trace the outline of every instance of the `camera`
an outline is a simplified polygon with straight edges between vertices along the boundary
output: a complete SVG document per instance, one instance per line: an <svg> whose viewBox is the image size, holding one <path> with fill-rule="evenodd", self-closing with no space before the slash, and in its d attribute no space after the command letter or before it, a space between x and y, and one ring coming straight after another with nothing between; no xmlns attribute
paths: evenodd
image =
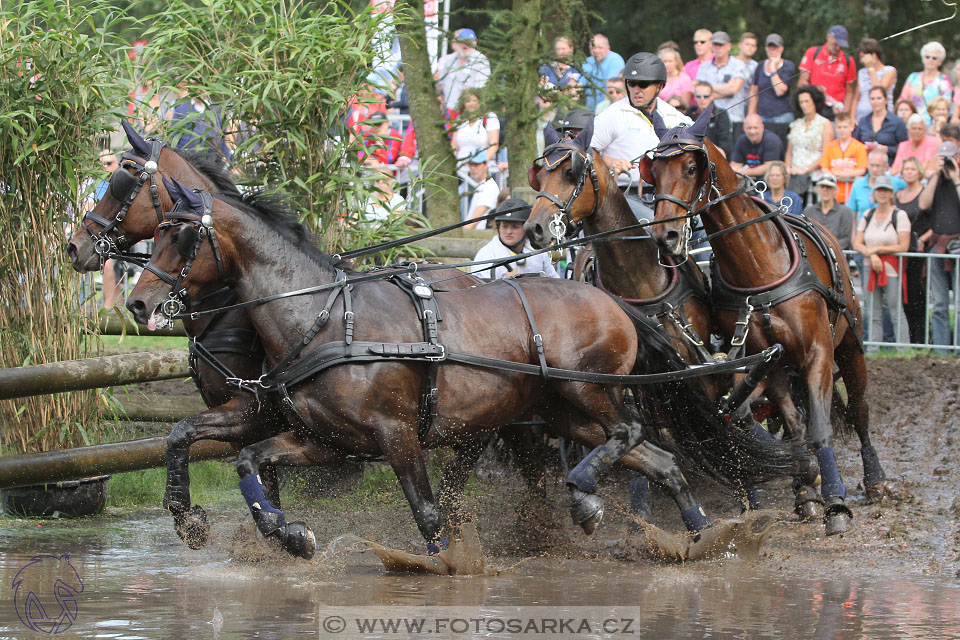
<svg viewBox="0 0 960 640"><path fill-rule="evenodd" d="M951 171L956 168L956 164L953 158L949 157L945 157L944 160L943 170L946 172Z"/></svg>

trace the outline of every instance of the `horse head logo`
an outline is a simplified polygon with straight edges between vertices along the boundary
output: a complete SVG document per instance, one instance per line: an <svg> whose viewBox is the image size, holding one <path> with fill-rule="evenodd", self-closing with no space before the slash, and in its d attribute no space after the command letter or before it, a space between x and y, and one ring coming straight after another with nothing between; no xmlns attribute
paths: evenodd
<svg viewBox="0 0 960 640"><path fill-rule="evenodd" d="M77 596L84 591L83 583L78 573L71 563L68 553L60 556L40 555L33 557L29 563L18 571L12 582L16 610L20 621L32 631L48 635L60 634L70 628L77 617L78 611Z"/></svg>

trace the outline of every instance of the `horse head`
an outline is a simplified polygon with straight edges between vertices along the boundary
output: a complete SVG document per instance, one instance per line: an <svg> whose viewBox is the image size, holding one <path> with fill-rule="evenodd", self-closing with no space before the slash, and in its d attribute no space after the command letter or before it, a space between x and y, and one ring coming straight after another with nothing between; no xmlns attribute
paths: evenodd
<svg viewBox="0 0 960 640"><path fill-rule="evenodd" d="M692 227L692 216L709 198L715 158L721 157L720 151L706 138L707 128L713 109L712 102L692 126L680 126L667 130L657 112L653 113L652 121L661 143L640 160L640 173L644 181L656 187L654 225L648 229L666 253L676 256L685 254Z"/></svg>
<svg viewBox="0 0 960 640"><path fill-rule="evenodd" d="M121 121L131 149L123 154L118 167L111 176L105 193L91 211L87 212L68 243L66 250L74 269L81 272L99 270L106 258L119 255L137 242L151 237L162 218L162 213L172 207L173 202L157 177L168 176L175 177L191 187L211 191L215 190L214 181L179 154L158 140L142 137L127 121Z"/></svg>
<svg viewBox="0 0 960 640"><path fill-rule="evenodd" d="M535 248L541 248L562 237L574 237L583 220L596 212L600 194L606 186L605 180L609 172L601 157L590 147L594 122L590 121L572 140L561 140L551 125L544 129L545 151L530 168L528 175L531 187L538 191L530 216L524 226L527 237Z"/></svg>
<svg viewBox="0 0 960 640"><path fill-rule="evenodd" d="M126 305L138 323L150 326L167 324L189 307L189 300L204 296L224 282L226 271L224 267L232 254L229 239L220 239L213 212L218 200L197 192L177 180L163 177L164 188L174 203L172 210L166 213L163 222L155 226L155 245L152 255Z"/></svg>

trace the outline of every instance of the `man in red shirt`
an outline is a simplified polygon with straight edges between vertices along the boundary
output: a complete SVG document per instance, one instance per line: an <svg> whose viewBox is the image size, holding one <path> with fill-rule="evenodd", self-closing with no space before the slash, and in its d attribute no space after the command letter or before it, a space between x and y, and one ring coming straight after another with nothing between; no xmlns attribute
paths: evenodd
<svg viewBox="0 0 960 640"><path fill-rule="evenodd" d="M841 25L834 25L827 31L826 44L808 48L799 65L800 71L798 87L811 84L824 88L827 104L834 115L842 112L849 113L853 106L856 78L856 68L853 58L842 51L849 45L847 29Z"/></svg>

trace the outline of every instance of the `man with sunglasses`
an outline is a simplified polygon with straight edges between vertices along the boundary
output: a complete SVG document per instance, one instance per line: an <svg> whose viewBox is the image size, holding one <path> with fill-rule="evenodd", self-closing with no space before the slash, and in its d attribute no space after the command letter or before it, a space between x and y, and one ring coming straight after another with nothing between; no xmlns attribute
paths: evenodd
<svg viewBox="0 0 960 640"><path fill-rule="evenodd" d="M602 154L608 167L618 174L618 183L625 192L630 207L637 216L652 219L652 210L641 202L642 183L635 162L638 158L659 144L659 138L655 132L650 117L655 108L667 128L693 123L691 119L657 96L666 82L666 67L657 55L647 52L639 52L628 59L623 70L626 97L614 103L596 117L591 146Z"/></svg>
<svg viewBox="0 0 960 640"><path fill-rule="evenodd" d="M725 111L715 111L709 122L706 137L723 151L726 158L731 156L733 144L729 117ZM688 115L695 120L714 100L712 86L709 82L699 81L694 84L694 95L695 107L688 111Z"/></svg>
<svg viewBox="0 0 960 640"><path fill-rule="evenodd" d="M684 66L684 71L692 80L696 80L699 69L702 64L712 60L713 56L711 41L713 35L711 31L706 29L701 28L694 33L693 42L696 58L687 62Z"/></svg>
<svg viewBox="0 0 960 640"><path fill-rule="evenodd" d="M501 213L493 218L498 234L479 250L473 261L489 260L510 257L534 250L526 238L523 227L531 212L532 207L520 198L508 198L496 209ZM550 252L545 252L504 265L478 272L477 276L499 279L516 276L521 274L540 273L547 277L560 278L550 261Z"/></svg>
<svg viewBox="0 0 960 640"><path fill-rule="evenodd" d="M716 111L725 110L730 118L732 139L736 140L742 132L742 125L746 111L746 101L749 94L748 69L742 61L730 55L732 45L728 33L723 31L716 31L711 38L714 59L701 65L696 80L709 82L712 86Z"/></svg>

